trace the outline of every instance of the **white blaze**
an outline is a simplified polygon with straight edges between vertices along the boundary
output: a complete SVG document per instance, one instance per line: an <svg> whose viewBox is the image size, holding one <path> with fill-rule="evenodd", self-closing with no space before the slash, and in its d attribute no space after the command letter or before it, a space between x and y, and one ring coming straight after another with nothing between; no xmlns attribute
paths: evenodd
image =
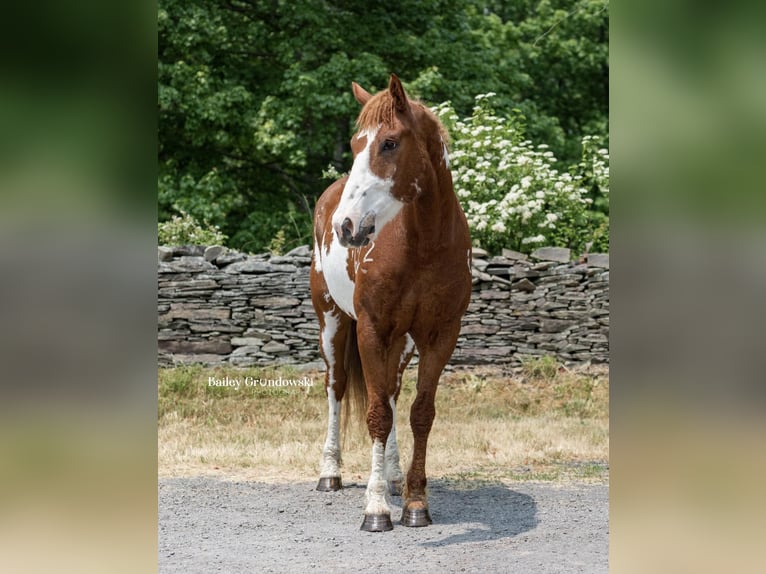
<svg viewBox="0 0 766 574"><path fill-rule="evenodd" d="M371 149L379 128L372 130L364 130L357 135L357 140L366 136L366 144L363 150L357 154L348 179L346 183L339 203L333 215L332 221L334 229L339 227L347 217L354 224L354 234L358 229L362 217L371 212L375 214L375 231L369 238L374 240L383 228L399 211L403 204L394 197L391 192L394 182L392 177L383 179L372 172L370 163Z"/></svg>

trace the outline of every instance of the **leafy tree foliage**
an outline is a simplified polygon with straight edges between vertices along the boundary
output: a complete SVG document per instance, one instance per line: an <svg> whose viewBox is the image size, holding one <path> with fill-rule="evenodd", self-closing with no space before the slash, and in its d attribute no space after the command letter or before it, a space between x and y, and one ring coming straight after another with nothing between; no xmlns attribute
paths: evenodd
<svg viewBox="0 0 766 574"><path fill-rule="evenodd" d="M181 211L220 227L229 238L230 246L252 251L263 250L279 234L285 238L285 249L309 241L311 209L327 182L319 177L329 163L342 172L350 166L349 142L358 108L349 88L352 79L373 92L385 88L390 71L404 78L411 94L432 103L448 100L461 116L470 115L476 93L497 92L493 104L498 114L522 114L530 139L550 145L556 156L569 163L581 158L581 138L587 133L607 138L607 0L520 0L512 3L470 0L405 0L392 4L350 0L160 0L158 14L159 36L159 218L165 221Z"/></svg>

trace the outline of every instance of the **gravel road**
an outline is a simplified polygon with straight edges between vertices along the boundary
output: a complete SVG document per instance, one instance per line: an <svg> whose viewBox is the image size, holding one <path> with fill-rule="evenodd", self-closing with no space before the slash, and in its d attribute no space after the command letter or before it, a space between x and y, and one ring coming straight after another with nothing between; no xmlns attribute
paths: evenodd
<svg viewBox="0 0 766 574"><path fill-rule="evenodd" d="M397 523L401 515L401 498L393 498L394 531L383 533L360 532L365 484L351 483L334 493L315 492L315 483L270 484L254 482L237 482L202 477L161 479L159 483L159 573L173 573L348 572L401 572L415 573L468 572L581 573L595 574L608 572L608 486L591 484L519 483L508 486L498 482L463 482L456 484L435 480L429 483L430 509L434 524L424 528L407 528Z"/></svg>

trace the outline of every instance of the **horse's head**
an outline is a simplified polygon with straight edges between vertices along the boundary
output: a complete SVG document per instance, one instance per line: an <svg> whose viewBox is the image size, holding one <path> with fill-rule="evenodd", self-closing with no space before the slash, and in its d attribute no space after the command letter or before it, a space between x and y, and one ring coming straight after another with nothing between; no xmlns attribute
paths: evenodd
<svg viewBox="0 0 766 574"><path fill-rule="evenodd" d="M351 139L354 162L339 203L332 218L333 227L342 245L358 247L374 239L387 223L393 219L402 207L420 195L431 180L433 172L428 150L435 138L443 143L440 125L420 104L409 100L399 79L392 73L388 89L373 96L357 84L352 84L354 95L363 107L357 121L358 131Z"/></svg>

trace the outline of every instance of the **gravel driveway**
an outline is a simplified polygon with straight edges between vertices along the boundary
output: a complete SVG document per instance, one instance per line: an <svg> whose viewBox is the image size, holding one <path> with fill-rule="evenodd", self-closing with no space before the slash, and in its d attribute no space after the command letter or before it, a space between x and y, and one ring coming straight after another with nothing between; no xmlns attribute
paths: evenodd
<svg viewBox="0 0 766 574"><path fill-rule="evenodd" d="M435 524L424 528L407 528L397 523L401 515L400 498L394 498L394 530L386 533L360 532L365 484L348 483L342 491L330 493L316 492L314 483L273 484L228 481L204 477L163 479L159 483L159 573L256 572L385 572L402 571L416 573L459 572L608 573L608 485L588 484L518 483L509 487L498 482L464 482L454 484L434 479L429 485L431 515Z"/></svg>

